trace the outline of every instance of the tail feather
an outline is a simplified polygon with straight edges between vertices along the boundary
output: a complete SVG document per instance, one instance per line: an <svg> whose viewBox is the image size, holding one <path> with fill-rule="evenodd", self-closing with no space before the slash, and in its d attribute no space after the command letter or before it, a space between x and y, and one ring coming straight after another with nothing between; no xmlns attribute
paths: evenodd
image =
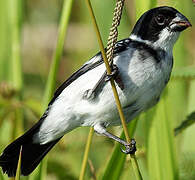
<svg viewBox="0 0 195 180"><path fill-rule="evenodd" d="M12 177L16 175L17 164L18 162L20 150L20 149L22 145L21 169L21 174L25 176L30 174L38 165L43 158L49 151L61 138L55 140L46 144L41 145L41 144L36 143L38 144L33 143L33 138L34 134L38 131L40 126L42 122L40 121L22 136L17 139L5 148L5 149L0 157L0 166L1 166L4 173L8 174L9 177Z"/></svg>

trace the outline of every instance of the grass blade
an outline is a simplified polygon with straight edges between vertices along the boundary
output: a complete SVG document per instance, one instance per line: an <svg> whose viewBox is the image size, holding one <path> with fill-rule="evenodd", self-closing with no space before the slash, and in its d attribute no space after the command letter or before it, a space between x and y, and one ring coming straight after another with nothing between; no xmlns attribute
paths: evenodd
<svg viewBox="0 0 195 180"><path fill-rule="evenodd" d="M10 29L11 29L9 25L10 18L7 16L8 8L9 10L8 4L9 6L9 1L0 1L0 50L1 48L0 55L0 82L3 81L8 80L9 74L9 66L10 62L8 61L10 57L9 56L11 52L11 48L10 43L11 43L10 34Z"/></svg>
<svg viewBox="0 0 195 180"><path fill-rule="evenodd" d="M179 135L177 134L181 133L187 128L191 126L195 123L195 112L192 112L188 117L187 115L187 119L182 122L176 129L175 127L175 135Z"/></svg>
<svg viewBox="0 0 195 180"><path fill-rule="evenodd" d="M20 38L21 40L20 33L21 35L20 23L21 25L20 18L21 20L20 14L21 6L22 4L20 0L9 0L10 13L11 29L12 27L11 34L11 40L12 38L11 46L12 50L11 57L11 65L10 69L11 79L13 85L19 92L22 88L22 77L21 58L21 45Z"/></svg>
<svg viewBox="0 0 195 180"><path fill-rule="evenodd" d="M70 17L73 0L64 0L63 4L62 15L60 21L59 28L59 32L58 36L57 45L54 53L50 70L49 75L47 82L43 100L43 110L41 111L45 111L50 100L53 94L56 87L55 85L57 72L58 71L59 63L60 60L62 55L64 44L64 40L66 35L68 24ZM40 180L45 179L46 175L47 163L47 157L45 157L45 159L41 162L40 167L39 178Z"/></svg>
<svg viewBox="0 0 195 180"><path fill-rule="evenodd" d="M18 163L17 168L15 180L20 180L21 164L21 159L22 151L22 147L21 145L20 151Z"/></svg>
<svg viewBox="0 0 195 180"><path fill-rule="evenodd" d="M162 180L167 179L171 180L178 179L178 168L176 164L176 159L175 154L176 154L174 146L174 137L172 124L170 120L169 119L169 113L168 109L170 108L168 105L167 100L167 96L163 98L162 98L160 102L157 107L155 117L150 131L148 144L148 151L147 153L148 157L149 175L151 180L156 180L154 179Z"/></svg>
<svg viewBox="0 0 195 180"><path fill-rule="evenodd" d="M66 34L69 21L71 13L72 3L73 5L73 0L64 0L62 12L62 14L59 25L59 30L58 34L57 45L55 51L53 55L51 67L48 78L44 95L43 102L43 111L46 109L49 102L53 94L56 87L55 81L56 83L56 77L59 65L60 60L62 56L64 44L64 42Z"/></svg>
<svg viewBox="0 0 195 180"><path fill-rule="evenodd" d="M9 73L10 81L12 84L17 93L16 98L19 102L22 98L22 88L23 86L21 62L21 16L20 18L21 13L22 1L20 0L9 0L9 4L10 14L9 18L10 18L11 38L11 54L10 61L11 61L9 69ZM14 123L13 124L13 139L19 135L23 132L23 113L22 108L15 106L17 107L13 110L15 111L15 115L13 118Z"/></svg>
<svg viewBox="0 0 195 180"><path fill-rule="evenodd" d="M194 145L195 133L195 125L193 122L193 125L188 126L188 128L177 137L177 139L180 138L181 140L181 148L180 169L180 179L188 180L189 179L194 179L195 177L194 169L195 167L195 149ZM190 113L191 118L195 119L194 118L194 113L192 113L195 109L195 93L194 95L195 89L195 80L192 80L190 83L189 89L188 102L187 112Z"/></svg>

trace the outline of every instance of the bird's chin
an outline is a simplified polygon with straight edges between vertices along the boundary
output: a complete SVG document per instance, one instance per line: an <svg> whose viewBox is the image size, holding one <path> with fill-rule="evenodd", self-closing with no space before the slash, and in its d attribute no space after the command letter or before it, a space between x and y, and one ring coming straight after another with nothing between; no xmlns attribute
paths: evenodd
<svg viewBox="0 0 195 180"><path fill-rule="evenodd" d="M186 29L187 29L187 28L192 26L190 22L188 21L177 21L179 22L174 22L171 26L171 30L175 32L180 32Z"/></svg>

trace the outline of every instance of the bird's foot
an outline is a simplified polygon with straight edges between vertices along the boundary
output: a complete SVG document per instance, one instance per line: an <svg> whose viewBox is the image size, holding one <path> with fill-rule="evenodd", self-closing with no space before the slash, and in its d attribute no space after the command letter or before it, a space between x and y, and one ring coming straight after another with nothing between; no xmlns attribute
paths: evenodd
<svg viewBox="0 0 195 180"><path fill-rule="evenodd" d="M113 78L117 84L122 90L124 89L124 85L120 76L118 67L114 64L111 65L111 70L112 70L111 74L106 74L106 71L99 80L92 89L89 89L85 91L83 95L83 99L90 100L94 100L99 93L101 92L102 88L105 84L105 83L109 81Z"/></svg>
<svg viewBox="0 0 195 180"><path fill-rule="evenodd" d="M111 74L107 74L105 80L106 82L111 80L113 78L114 80L119 73L119 70L117 66L114 64L112 64L111 69Z"/></svg>
<svg viewBox="0 0 195 180"><path fill-rule="evenodd" d="M95 98L95 91L92 90L94 89L89 89L85 91L83 95L83 99L91 100Z"/></svg>
<svg viewBox="0 0 195 180"><path fill-rule="evenodd" d="M118 65L112 64L111 69L111 74L107 74L105 80L106 82L111 80L113 78L119 87L123 90L124 89L124 85L121 77L120 76L119 70L117 66Z"/></svg>
<svg viewBox="0 0 195 180"><path fill-rule="evenodd" d="M125 146L125 151L121 146L121 151L126 154L135 154L136 150L136 143L135 139L131 139L131 142L126 144L127 145L123 145Z"/></svg>

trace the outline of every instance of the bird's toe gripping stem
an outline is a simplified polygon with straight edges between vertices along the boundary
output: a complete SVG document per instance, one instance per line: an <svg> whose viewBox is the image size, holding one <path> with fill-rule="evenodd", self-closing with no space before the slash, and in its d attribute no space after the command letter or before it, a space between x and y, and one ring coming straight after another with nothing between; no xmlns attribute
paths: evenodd
<svg viewBox="0 0 195 180"><path fill-rule="evenodd" d="M111 80L113 78L117 84L121 89L122 91L124 89L124 85L122 79L120 75L120 72L117 66L118 65L112 64L111 67L111 74L107 74L105 78L106 83L107 82Z"/></svg>
<svg viewBox="0 0 195 180"><path fill-rule="evenodd" d="M121 151L126 154L135 154L135 153L137 149L136 148L136 143L135 139L131 139L131 142L123 146L125 146L125 151L121 146Z"/></svg>
<svg viewBox="0 0 195 180"><path fill-rule="evenodd" d="M107 74L105 80L106 82L111 80L111 78L115 79L119 73L119 70L117 66L118 65L112 64L111 69L111 74Z"/></svg>

